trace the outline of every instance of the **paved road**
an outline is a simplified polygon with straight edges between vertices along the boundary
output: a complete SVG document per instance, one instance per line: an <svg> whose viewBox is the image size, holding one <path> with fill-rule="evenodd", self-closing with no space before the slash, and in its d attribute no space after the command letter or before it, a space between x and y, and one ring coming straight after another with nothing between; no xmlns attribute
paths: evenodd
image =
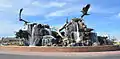
<svg viewBox="0 0 120 59"><path fill-rule="evenodd" d="M49 52L50 53L44 52L46 53L40 52L42 53L37 53L33 52L35 53L31 52L32 53L24 52L25 53L19 52L20 53L14 52L13 53L9 52L5 53L7 52L0 52L0 59L120 59L120 52L119 54L120 51L115 51L117 52L100 52L102 53L96 52L92 52L86 53L88 52L82 53L61 53L57 52L59 53L55 53Z"/></svg>

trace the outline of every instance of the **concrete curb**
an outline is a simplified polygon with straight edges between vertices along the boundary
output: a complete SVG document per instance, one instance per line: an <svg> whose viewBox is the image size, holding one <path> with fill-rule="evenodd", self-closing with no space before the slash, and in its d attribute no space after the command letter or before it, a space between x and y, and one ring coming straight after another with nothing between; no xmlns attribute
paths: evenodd
<svg viewBox="0 0 120 59"><path fill-rule="evenodd" d="M105 46L91 46L77 47L37 47L39 46L35 47L21 46L0 46L0 51L15 51L28 52L94 52L107 51L113 51L120 50L120 46L116 45L107 45Z"/></svg>

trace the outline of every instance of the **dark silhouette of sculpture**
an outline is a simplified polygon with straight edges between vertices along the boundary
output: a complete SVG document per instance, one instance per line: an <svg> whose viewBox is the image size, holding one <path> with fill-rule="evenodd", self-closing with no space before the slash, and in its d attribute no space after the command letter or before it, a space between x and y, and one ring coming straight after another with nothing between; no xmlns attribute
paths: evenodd
<svg viewBox="0 0 120 59"><path fill-rule="evenodd" d="M80 17L82 18L86 15L90 15L87 13L90 7L90 4L88 4L84 7L83 8L81 12L84 14Z"/></svg>
<svg viewBox="0 0 120 59"><path fill-rule="evenodd" d="M81 12L82 12L82 14L81 18L74 18L69 22L68 23L68 19L67 19L65 24L58 30L58 34L63 38L63 43L66 47L67 46L70 44L75 43L75 45L79 46L92 45L91 42L93 40L95 40L93 43L96 42L97 38L96 40L96 36L97 35L93 35L96 34L91 32L93 29L87 28L87 25L84 23L83 18L85 15L90 15L87 13L90 7L90 4L86 4L88 5L84 7ZM62 31L64 29L65 29L64 33L65 31L65 36L62 35L60 31ZM92 38L91 39L90 32L92 34L92 37L95 37L95 38Z"/></svg>
<svg viewBox="0 0 120 59"><path fill-rule="evenodd" d="M21 16L23 9L24 8L21 8L19 14L19 21L23 21L25 26L26 25L29 23L31 23L27 21L22 19Z"/></svg>

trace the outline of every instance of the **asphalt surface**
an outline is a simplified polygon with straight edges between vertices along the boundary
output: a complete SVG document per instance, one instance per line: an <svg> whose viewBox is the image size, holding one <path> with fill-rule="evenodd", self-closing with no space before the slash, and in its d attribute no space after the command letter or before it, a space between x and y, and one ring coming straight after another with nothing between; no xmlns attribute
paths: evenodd
<svg viewBox="0 0 120 59"><path fill-rule="evenodd" d="M7 52L7 53L2 51L1 53L0 51L0 59L120 59L120 51L111 52L113 51L109 52L92 52L86 53L88 52L83 53L85 52L79 53L75 53L77 52L73 53L64 53L56 52L58 53L48 52L44 52L46 53L42 52L38 53L34 52Z"/></svg>

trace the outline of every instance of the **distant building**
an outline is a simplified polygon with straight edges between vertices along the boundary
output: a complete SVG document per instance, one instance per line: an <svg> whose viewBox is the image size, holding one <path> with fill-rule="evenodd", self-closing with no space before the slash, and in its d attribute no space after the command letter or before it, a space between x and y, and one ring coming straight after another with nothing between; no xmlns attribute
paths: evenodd
<svg viewBox="0 0 120 59"><path fill-rule="evenodd" d="M23 40L21 39L9 37L4 38L3 36L1 39L0 37L0 44L3 45L21 45L23 42Z"/></svg>

